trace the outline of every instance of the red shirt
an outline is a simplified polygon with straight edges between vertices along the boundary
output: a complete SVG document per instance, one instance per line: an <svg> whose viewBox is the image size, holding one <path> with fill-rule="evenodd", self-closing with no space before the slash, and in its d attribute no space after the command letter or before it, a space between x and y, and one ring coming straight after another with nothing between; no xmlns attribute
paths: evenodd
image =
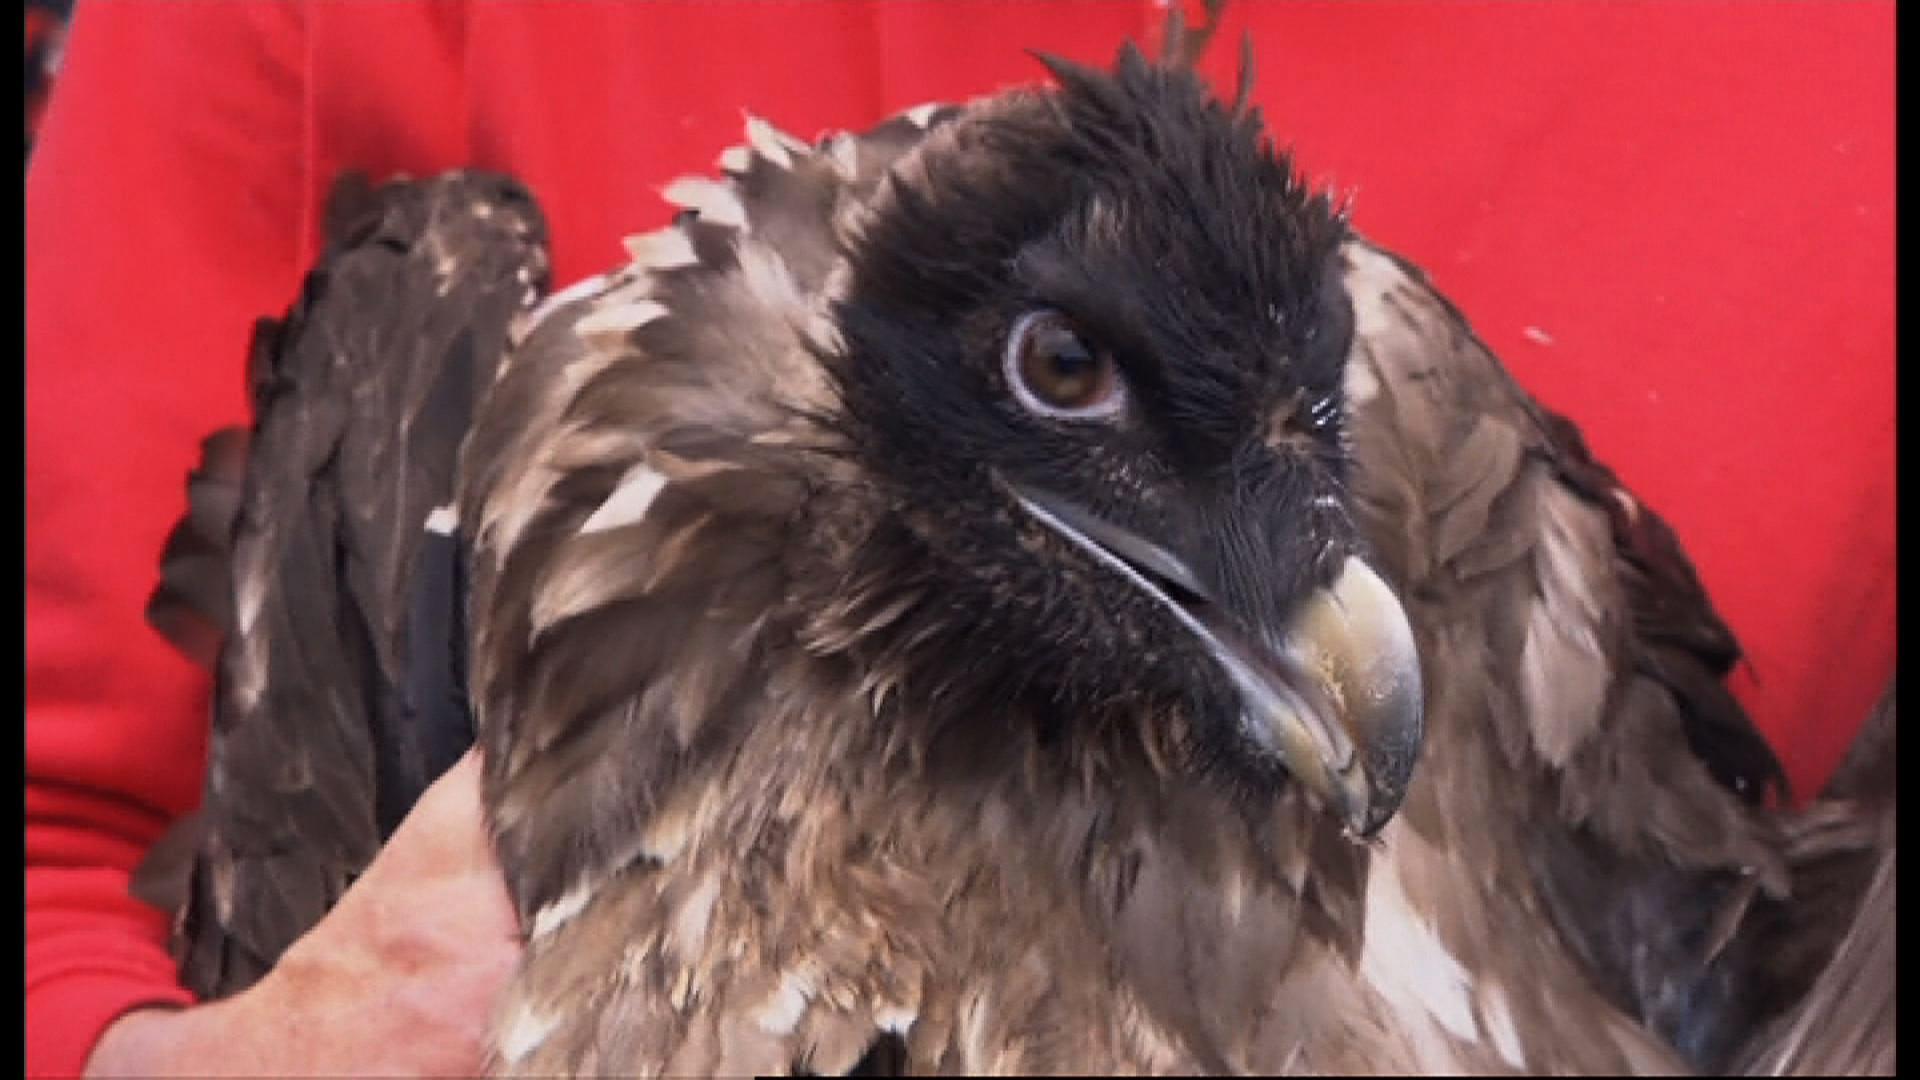
<svg viewBox="0 0 1920 1080"><path fill-rule="evenodd" d="M1025 4L170 2L81 3L27 181L27 1023L30 1072L76 1072L102 1026L133 1004L185 1000L163 949L165 919L125 895L129 871L170 820L197 802L206 744L207 681L143 625L142 608L200 436L246 417L242 372L251 319L284 310L316 252L317 208L332 177L345 167L424 174L464 164L514 172L530 184L551 217L558 284L613 265L621 236L665 223L657 188L739 140L742 106L805 138L931 99L965 98L1040 76L1027 47L1103 63L1126 36L1155 38L1162 9L1150 0ZM1893 671L1893 4L1294 4L1238 7L1203 69L1230 87L1239 32L1253 30L1265 116L1309 173L1350 194L1359 228L1424 265L1535 394L1583 424L1596 451L1674 524L1753 663L1738 689L1806 792L1816 787Z"/></svg>

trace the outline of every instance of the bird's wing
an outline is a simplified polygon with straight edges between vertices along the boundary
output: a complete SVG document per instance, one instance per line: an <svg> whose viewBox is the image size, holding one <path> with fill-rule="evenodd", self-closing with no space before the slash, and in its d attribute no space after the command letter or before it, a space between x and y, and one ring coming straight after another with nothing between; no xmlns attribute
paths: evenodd
<svg viewBox="0 0 1920 1080"><path fill-rule="evenodd" d="M239 510L248 455L249 430L235 427L218 430L202 441L200 462L189 474L187 482L188 511L170 532L161 557L161 580L150 598L146 611L147 621L192 662L211 671L217 667L219 651L232 626L231 554L234 522Z"/></svg>
<svg viewBox="0 0 1920 1080"><path fill-rule="evenodd" d="M1895 1075L1897 1039L1895 975L1897 850L1893 837L1895 815L1889 810L1876 820L1885 836L1884 845L1873 854L1867 888L1850 911L1845 934L1807 993L1753 1041L1738 1070L1745 1075Z"/></svg>
<svg viewBox="0 0 1920 1080"><path fill-rule="evenodd" d="M1392 988L1409 1015L1432 1026L1468 1067L1664 1071L1677 1063L1642 1025L1672 1042L1691 1063L1723 1063L1746 1024L1739 991L1747 958L1713 954L1713 929L1753 881L1779 892L1786 880L1775 840L1751 801L1778 778L1778 765L1721 680L1738 653L1669 529L1587 452L1574 427L1533 403L1417 269L1361 241L1348 249L1357 338L1347 377L1355 511L1383 569L1405 601L1421 649L1428 704L1428 744L1399 817L1384 833L1369 877L1368 945L1411 934L1442 949L1459 978L1407 980Z"/></svg>
<svg viewBox="0 0 1920 1080"><path fill-rule="evenodd" d="M1784 1002L1781 1013L1744 1047L1737 1070L1747 1075L1892 1075L1895 1069L1896 1033L1895 996L1897 815L1894 688L1890 685L1818 801L1783 816L1794 889L1788 897L1760 903L1739 934L1763 960L1766 989Z"/></svg>
<svg viewBox="0 0 1920 1080"><path fill-rule="evenodd" d="M343 180L329 204L327 250L286 319L257 324L250 371L254 418L250 440L216 435L190 485L190 510L169 544L151 611L156 625L200 659L221 634L212 745L189 892L177 926L185 984L204 997L224 996L248 986L337 900L427 784L462 751L470 733L436 730L437 708L409 686L407 636L412 578L430 511L451 499L454 461L475 402L491 383L511 316L538 296L546 276L545 223L524 189L501 177L468 173L374 188L355 178Z"/></svg>
<svg viewBox="0 0 1920 1080"><path fill-rule="evenodd" d="M250 433L245 427L219 429L202 441L200 462L188 473L187 511L170 532L161 554L160 579L146 607L146 621L188 659L211 673L218 668L220 650L232 630L232 546L234 526L242 495ZM132 876L128 889L135 897L164 912L178 914L185 908L196 854L203 837L202 812L195 810L176 820L146 854Z"/></svg>
<svg viewBox="0 0 1920 1080"><path fill-rule="evenodd" d="M870 706L868 697L816 686L795 626L780 617L807 568L790 565L788 535L848 526L806 517L815 487L834 472L813 418L827 406L825 377L811 350L825 345L839 229L857 228L860 209L890 164L948 114L933 106L910 111L864 136L836 135L810 146L750 118L747 143L720 156L725 179L681 178L663 192L684 211L670 227L628 240L629 265L561 293L516 329L518 344L480 415L462 461L460 519L473 541L473 698L487 762L482 796L528 945L496 1031L494 1068L515 1073L845 1071L888 1029L887 1005L914 1001L897 970L876 959L859 987L816 985L853 958L886 956L880 921L858 925L804 909L838 909L827 887L787 880L776 899L752 894L772 858L799 873L838 862L808 845L848 840L828 824L804 836L787 835L784 813L847 793L827 778L812 796L727 798L750 784L804 784L860 753L800 736L806 712ZM732 837L779 837L744 852ZM781 821L738 819L753 807Z"/></svg>

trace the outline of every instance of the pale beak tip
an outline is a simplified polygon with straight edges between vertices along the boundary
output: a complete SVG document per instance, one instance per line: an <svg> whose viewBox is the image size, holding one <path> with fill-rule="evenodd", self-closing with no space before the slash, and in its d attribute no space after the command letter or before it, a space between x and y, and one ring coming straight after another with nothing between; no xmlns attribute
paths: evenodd
<svg viewBox="0 0 1920 1080"><path fill-rule="evenodd" d="M1360 841L1375 835L1399 812L1424 741L1424 693L1420 659L1405 611L1386 583L1362 559L1351 558L1337 582L1311 605L1292 638L1296 648L1322 658L1312 669L1327 671L1341 686L1341 720L1354 748L1355 760L1337 775L1319 774L1328 782L1328 800L1348 833Z"/></svg>

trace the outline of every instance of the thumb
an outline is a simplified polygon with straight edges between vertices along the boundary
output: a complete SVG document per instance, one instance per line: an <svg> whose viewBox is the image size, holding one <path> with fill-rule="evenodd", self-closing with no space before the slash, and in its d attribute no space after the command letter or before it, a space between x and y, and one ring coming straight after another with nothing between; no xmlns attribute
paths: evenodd
<svg viewBox="0 0 1920 1080"><path fill-rule="evenodd" d="M386 863L392 871L416 875L445 875L481 871L498 876L500 871L485 825L480 789L482 763L478 750L470 750L427 788L395 832L375 863Z"/></svg>

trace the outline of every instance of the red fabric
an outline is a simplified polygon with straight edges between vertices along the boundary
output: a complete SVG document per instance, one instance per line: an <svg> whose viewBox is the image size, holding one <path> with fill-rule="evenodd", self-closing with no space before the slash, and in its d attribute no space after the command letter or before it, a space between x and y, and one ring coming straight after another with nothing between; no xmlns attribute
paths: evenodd
<svg viewBox="0 0 1920 1080"><path fill-rule="evenodd" d="M81 3L28 177L27 1025L30 1072L74 1072L105 1021L143 1000L182 1000L161 950L164 922L124 896L127 872L168 820L196 802L204 762L206 682L143 625L141 611L200 436L244 417L243 358L251 318L286 306L315 250L318 199L341 167L424 174L463 163L517 172L552 216L559 282L601 270L619 257L618 238L667 220L656 189L737 141L743 105L804 136L927 100L971 96L1038 76L1025 47L1099 63L1160 19L1155 3L753 4L167 2ZM1597 451L1673 522L1753 660L1741 692L1806 792L1822 780L1893 668L1893 4L1245 4L1229 14L1227 34L1253 29L1268 120L1311 173L1351 193L1359 227L1425 265L1530 388L1584 425ZM1232 40L1205 64L1220 85L1231 85Z"/></svg>

